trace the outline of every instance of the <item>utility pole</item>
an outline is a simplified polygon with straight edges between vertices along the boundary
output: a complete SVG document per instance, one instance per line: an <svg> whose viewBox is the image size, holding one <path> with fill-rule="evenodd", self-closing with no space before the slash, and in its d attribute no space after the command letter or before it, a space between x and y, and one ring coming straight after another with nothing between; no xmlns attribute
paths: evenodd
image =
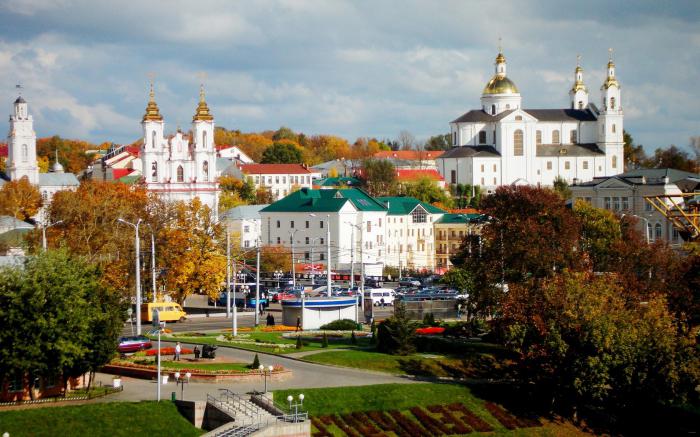
<svg viewBox="0 0 700 437"><path fill-rule="evenodd" d="M354 227L355 226L351 227L351 268L350 285L350 289L354 288L354 258L355 238Z"/></svg>
<svg viewBox="0 0 700 437"><path fill-rule="evenodd" d="M153 303L156 303L157 299L156 278L156 271L155 242L154 233L151 228L151 249L152 279Z"/></svg>
<svg viewBox="0 0 700 437"><path fill-rule="evenodd" d="M255 326L257 327L259 324L259 317L260 295L260 238L258 238L257 245L256 270L256 293L255 316Z"/></svg>
<svg viewBox="0 0 700 437"><path fill-rule="evenodd" d="M233 289L228 291L233 293L233 306L232 329L232 334L235 338L237 335L237 309L235 300L236 280L237 273L236 270L236 263L234 258L233 263Z"/></svg>
<svg viewBox="0 0 700 437"><path fill-rule="evenodd" d="M135 224L119 218L118 221L131 226L135 229L135 277L136 299L136 311L137 331L137 335L141 335L141 294L140 271L140 250L139 227L142 221L139 217L138 221Z"/></svg>
<svg viewBox="0 0 700 437"><path fill-rule="evenodd" d="M331 243L330 220L330 213L327 216L328 221L327 226L327 296L330 297L332 296L332 290L331 267Z"/></svg>
<svg viewBox="0 0 700 437"><path fill-rule="evenodd" d="M294 289L296 287L295 266L294 240L294 236L296 232L296 230L295 230L290 233L291 239L291 258L292 264L291 268L293 284L292 283Z"/></svg>
<svg viewBox="0 0 700 437"><path fill-rule="evenodd" d="M226 312L226 316L229 317L231 313L231 264L230 241L230 230L227 224L226 229L226 246L227 268L227 279L226 283L227 285Z"/></svg>

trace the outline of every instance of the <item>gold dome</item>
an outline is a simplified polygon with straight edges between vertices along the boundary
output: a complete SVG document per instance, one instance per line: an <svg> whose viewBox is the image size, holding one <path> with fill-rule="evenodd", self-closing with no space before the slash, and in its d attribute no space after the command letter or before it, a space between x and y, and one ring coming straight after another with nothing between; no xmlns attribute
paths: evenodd
<svg viewBox="0 0 700 437"><path fill-rule="evenodd" d="M149 101L146 108L146 112L143 117L142 121L162 121L163 119L162 115L159 113L159 109L156 103L154 98L154 94L153 83L151 83L150 88L149 97Z"/></svg>
<svg viewBox="0 0 700 437"><path fill-rule="evenodd" d="M482 94L486 95L493 94L520 94L515 84L511 80L504 76L496 75L487 83L484 89Z"/></svg>
<svg viewBox="0 0 700 437"><path fill-rule="evenodd" d="M204 87L201 84L200 89L200 100L194 116L193 117L193 121L211 121L214 119L212 114L210 112L205 99Z"/></svg>
<svg viewBox="0 0 700 437"><path fill-rule="evenodd" d="M603 88L606 89L610 88L612 86L616 86L614 87L620 88L620 86L616 78L614 77L609 76L606 80L603 85Z"/></svg>
<svg viewBox="0 0 700 437"><path fill-rule="evenodd" d="M575 92L579 91L588 92L587 88L583 82L581 81L576 81L573 86L571 91L575 93Z"/></svg>
<svg viewBox="0 0 700 437"><path fill-rule="evenodd" d="M500 52L499 52L496 59L496 63L503 63L505 62L505 58L503 54Z"/></svg>

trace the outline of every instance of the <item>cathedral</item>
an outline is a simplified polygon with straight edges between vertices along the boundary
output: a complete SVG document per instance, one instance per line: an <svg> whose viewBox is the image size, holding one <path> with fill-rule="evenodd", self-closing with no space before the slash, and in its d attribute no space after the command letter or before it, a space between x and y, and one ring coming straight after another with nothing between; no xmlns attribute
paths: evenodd
<svg viewBox="0 0 700 437"><path fill-rule="evenodd" d="M607 77L601 87L600 108L590 101L580 62L575 68L573 85L569 92L570 108L556 109L524 109L520 92L514 82L507 77L505 56L500 50L495 61L495 73L483 90L479 109L470 110L450 123L452 148L436 160L437 167L447 183L478 185L488 193L500 185L519 184L551 186L556 178L560 177L570 183L588 181L595 177L610 176L623 172L623 114L619 85L611 52L607 68Z"/></svg>
<svg viewBox="0 0 700 437"><path fill-rule="evenodd" d="M216 178L216 150L214 142L214 119L206 103L203 85L200 90L200 99L192 121L192 131L188 134L183 134L179 128L175 135L166 138L164 134L164 120L155 101L153 86L151 85L150 96L142 122L144 136L140 152L142 167L143 181L147 190L156 193L165 200L190 202L197 196L204 205L209 206L214 217L218 217L218 207L219 187Z"/></svg>
<svg viewBox="0 0 700 437"><path fill-rule="evenodd" d="M79 182L74 174L65 172L63 167L58 160L58 151L56 151L56 158L48 173L40 173L37 158L36 135L33 125L33 118L28 109L28 104L21 95L14 101L13 112L9 117L10 127L8 138L8 156L6 164L6 176L13 181L26 177L30 183L38 187L45 207L49 204L54 194L59 191L77 189ZM42 220L43 208L37 218ZM0 186L4 183L0 178Z"/></svg>

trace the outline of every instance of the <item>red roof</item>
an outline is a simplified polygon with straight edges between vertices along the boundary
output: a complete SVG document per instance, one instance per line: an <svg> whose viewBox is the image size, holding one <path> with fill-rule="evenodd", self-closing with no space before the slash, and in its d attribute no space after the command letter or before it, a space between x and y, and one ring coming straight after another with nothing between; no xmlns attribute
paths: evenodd
<svg viewBox="0 0 700 437"><path fill-rule="evenodd" d="M457 214L477 214L482 213L478 210L473 208L463 208L461 209L452 209L451 208L450 213Z"/></svg>
<svg viewBox="0 0 700 437"><path fill-rule="evenodd" d="M137 157L140 155L140 146L126 146L125 149L128 153Z"/></svg>
<svg viewBox="0 0 700 437"><path fill-rule="evenodd" d="M8 148L7 144L4 144L0 143L0 157L8 157Z"/></svg>
<svg viewBox="0 0 700 437"><path fill-rule="evenodd" d="M443 177L437 170L431 169L400 169L396 171L398 180L414 180L426 177L432 180L444 181Z"/></svg>
<svg viewBox="0 0 700 437"><path fill-rule="evenodd" d="M133 169L125 168L119 168L117 169L113 169L113 177L115 180L127 175L133 172Z"/></svg>
<svg viewBox="0 0 700 437"><path fill-rule="evenodd" d="M244 164L240 166L241 170L245 174L308 174L312 173L307 168L300 164Z"/></svg>
<svg viewBox="0 0 700 437"><path fill-rule="evenodd" d="M402 150L400 151L380 151L374 154L374 158L394 158L404 160L433 160L438 157L442 155L445 151L436 151L434 150L428 151Z"/></svg>

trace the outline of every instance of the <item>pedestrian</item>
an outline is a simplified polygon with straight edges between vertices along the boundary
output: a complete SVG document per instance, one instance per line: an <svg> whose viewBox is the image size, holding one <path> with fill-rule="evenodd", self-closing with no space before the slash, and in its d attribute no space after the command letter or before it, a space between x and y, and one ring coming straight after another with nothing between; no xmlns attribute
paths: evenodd
<svg viewBox="0 0 700 437"><path fill-rule="evenodd" d="M301 330L301 318L299 317L298 316L296 326L296 330L297 332Z"/></svg>
<svg viewBox="0 0 700 437"><path fill-rule="evenodd" d="M199 348L195 345L194 349L193 350L194 355L195 359L195 361L198 361L200 356L200 352Z"/></svg>
<svg viewBox="0 0 700 437"><path fill-rule="evenodd" d="M270 326L275 326L275 319L273 315L271 313L270 315Z"/></svg>
<svg viewBox="0 0 700 437"><path fill-rule="evenodd" d="M180 342L177 342L175 347L175 351L174 360L176 361L180 361L181 347Z"/></svg>
<svg viewBox="0 0 700 437"><path fill-rule="evenodd" d="M271 321L272 315L271 313L268 313L266 320L266 324L267 326L271 326L274 322Z"/></svg>
<svg viewBox="0 0 700 437"><path fill-rule="evenodd" d="M385 303L383 296L380 300L380 304L383 309L385 305Z"/></svg>
<svg viewBox="0 0 700 437"><path fill-rule="evenodd" d="M261 317L264 313L264 305L261 303L259 303L259 313Z"/></svg>
<svg viewBox="0 0 700 437"><path fill-rule="evenodd" d="M461 319L461 311L462 307L461 303L458 303L457 306L457 318L460 319Z"/></svg>

